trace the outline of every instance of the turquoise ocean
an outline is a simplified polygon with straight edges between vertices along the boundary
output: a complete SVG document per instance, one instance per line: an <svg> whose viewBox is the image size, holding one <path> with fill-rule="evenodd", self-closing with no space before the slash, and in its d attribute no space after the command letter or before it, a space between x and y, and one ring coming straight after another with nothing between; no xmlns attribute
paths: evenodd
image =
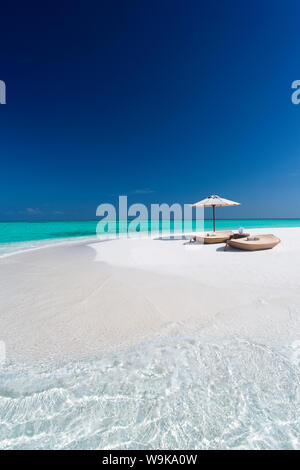
<svg viewBox="0 0 300 470"><path fill-rule="evenodd" d="M0 222L0 256L37 247L64 241L73 241L77 239L96 236L97 223L100 221L94 220L88 221L54 221L30 222L26 221L14 222ZM293 219L218 219L216 222L216 230L230 229L237 230L240 226L248 229L257 228L294 227L300 227L300 218ZM163 233L166 229L169 230L169 226L164 223L164 220L159 222L141 222L139 229L140 232L155 231ZM110 225L109 231L115 230L118 233L127 233L129 222L125 223L120 221ZM196 231L196 220L193 221L185 221L184 226L185 231ZM181 222L171 221L170 230L175 232L181 230L182 226ZM213 223L211 219L204 220L204 230L209 231L213 229Z"/></svg>

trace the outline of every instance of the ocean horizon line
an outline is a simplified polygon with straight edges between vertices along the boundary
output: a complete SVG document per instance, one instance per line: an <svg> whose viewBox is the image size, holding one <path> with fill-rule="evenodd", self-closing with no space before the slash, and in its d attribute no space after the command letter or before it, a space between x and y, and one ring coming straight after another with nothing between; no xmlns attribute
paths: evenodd
<svg viewBox="0 0 300 470"><path fill-rule="evenodd" d="M18 220L0 220L0 224L3 223L53 223L58 222L56 223L63 222L98 222L102 219L87 219L81 218L83 219L44 219L34 220L30 219ZM225 217L216 219L216 222L226 220L300 220L300 217L239 217L223 218ZM136 219L136 217L129 217L125 219L107 220L110 222L120 222L131 221ZM143 219L139 218L138 221L147 221L151 222L151 220L156 221L161 221L169 219ZM206 217L202 220L207 221L213 221L213 218L208 217L207 219ZM195 221L200 219L192 218L190 219L184 219L186 221ZM171 219L171 221L179 221L183 219Z"/></svg>

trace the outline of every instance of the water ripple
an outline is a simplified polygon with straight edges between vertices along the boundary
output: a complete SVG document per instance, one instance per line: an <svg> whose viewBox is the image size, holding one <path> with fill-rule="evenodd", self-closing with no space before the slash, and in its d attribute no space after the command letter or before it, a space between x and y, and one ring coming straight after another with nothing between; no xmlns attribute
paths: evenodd
<svg viewBox="0 0 300 470"><path fill-rule="evenodd" d="M226 449L234 448L263 449L277 448L284 449L299 448L300 435L299 388L300 374L297 366L272 349L236 338L215 343L206 342L199 338L177 338L159 340L96 360L71 363L59 366L47 364L36 366L5 366L0 371L0 447L13 449L140 449L179 449Z"/></svg>

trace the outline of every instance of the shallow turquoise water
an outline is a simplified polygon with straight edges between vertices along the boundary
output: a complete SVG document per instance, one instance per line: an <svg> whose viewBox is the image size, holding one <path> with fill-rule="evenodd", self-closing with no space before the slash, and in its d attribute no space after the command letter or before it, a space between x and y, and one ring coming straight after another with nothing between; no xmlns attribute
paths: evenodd
<svg viewBox="0 0 300 470"><path fill-rule="evenodd" d="M0 222L0 256L5 256L9 254L38 247L61 242L84 239L88 237L95 237L97 234L97 227L98 221L93 220L91 221L66 221L32 222ZM216 222L216 230L228 229L237 230L240 226L247 229L256 228L295 227L300 227L300 219L218 219ZM138 228L139 233L147 232L155 233L178 232L184 230L189 232L206 230L209 231L213 229L213 222L209 219L205 219L203 228L203 221L198 221L198 226L195 221L185 221L184 227L181 222L171 221L170 225L164 221L154 222L141 222ZM123 234L133 229L129 222L127 223L121 222L110 223L108 229L108 233L118 233Z"/></svg>
<svg viewBox="0 0 300 470"><path fill-rule="evenodd" d="M78 237L95 236L98 221L51 221L47 222L0 222L0 243L22 242L27 241ZM216 222L216 230L229 229L236 229L240 226L247 228L282 227L300 227L300 219L219 219ZM162 222L153 222L152 226L146 222L141 224L140 231L146 231L151 229L164 231L166 225ZM122 233L126 232L127 225L121 222L115 223L116 231ZM186 221L184 227L187 231L196 229L195 221ZM204 225L204 230L212 230L213 227L212 220L206 219ZM177 230L181 228L181 223L171 221L171 230Z"/></svg>
<svg viewBox="0 0 300 470"><path fill-rule="evenodd" d="M32 365L0 367L0 449L298 449L300 444L299 368L293 360L266 346L238 338L209 341L200 335L185 337L165 338L89 361L71 362L64 364Z"/></svg>

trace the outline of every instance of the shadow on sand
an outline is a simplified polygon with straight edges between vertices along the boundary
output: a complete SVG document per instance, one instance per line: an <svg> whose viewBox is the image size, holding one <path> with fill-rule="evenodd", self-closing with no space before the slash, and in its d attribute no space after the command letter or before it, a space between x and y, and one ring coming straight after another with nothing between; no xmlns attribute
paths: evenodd
<svg viewBox="0 0 300 470"><path fill-rule="evenodd" d="M153 238L153 240L158 241L172 241L185 240L189 240L189 236L179 235L175 235L173 236L163 237Z"/></svg>

